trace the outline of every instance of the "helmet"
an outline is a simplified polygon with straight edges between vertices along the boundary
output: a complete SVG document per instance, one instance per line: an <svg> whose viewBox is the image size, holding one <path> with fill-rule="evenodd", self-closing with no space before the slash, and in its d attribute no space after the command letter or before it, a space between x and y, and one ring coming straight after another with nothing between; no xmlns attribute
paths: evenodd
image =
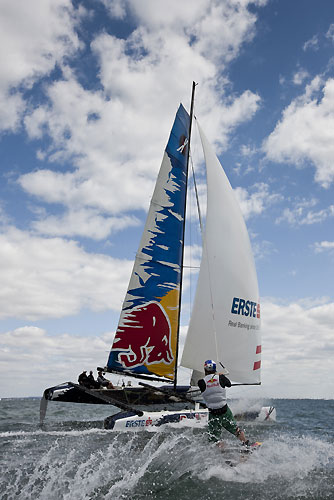
<svg viewBox="0 0 334 500"><path fill-rule="evenodd" d="M210 373L215 373L216 371L216 365L215 361L211 360L206 360L204 364L204 368L205 372Z"/></svg>

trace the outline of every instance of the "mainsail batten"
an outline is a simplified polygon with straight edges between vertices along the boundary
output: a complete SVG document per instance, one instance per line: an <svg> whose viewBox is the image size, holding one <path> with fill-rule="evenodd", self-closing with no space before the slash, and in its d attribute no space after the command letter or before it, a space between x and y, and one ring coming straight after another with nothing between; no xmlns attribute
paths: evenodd
<svg viewBox="0 0 334 500"><path fill-rule="evenodd" d="M163 158L156 185L152 198L144 230L135 261L127 293L124 301L119 323L107 365L109 370L113 370L158 375L172 380L174 376L176 355L181 268L183 245L186 187L189 115L180 104Z"/></svg>
<svg viewBox="0 0 334 500"><path fill-rule="evenodd" d="M252 251L246 226L240 208L230 184L218 159L200 127L199 128L207 170L207 210L202 259L194 304L183 354L181 365L202 373L204 359L214 357L228 369L230 378L235 382L246 383L260 383L260 359L261 345L258 283Z"/></svg>

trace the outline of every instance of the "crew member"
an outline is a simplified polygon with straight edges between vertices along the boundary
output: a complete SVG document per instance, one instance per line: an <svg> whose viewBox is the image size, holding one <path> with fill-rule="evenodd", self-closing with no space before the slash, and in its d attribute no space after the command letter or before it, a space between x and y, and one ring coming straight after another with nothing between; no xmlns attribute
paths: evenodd
<svg viewBox="0 0 334 500"><path fill-rule="evenodd" d="M87 387L89 386L89 380L87 375L87 371L86 370L82 370L84 371L79 375L78 380L79 385L81 385Z"/></svg>
<svg viewBox="0 0 334 500"><path fill-rule="evenodd" d="M100 384L96 381L95 380L93 373L93 371L90 371L88 377L88 381L91 389L92 388L99 388L100 386Z"/></svg>
<svg viewBox="0 0 334 500"><path fill-rule="evenodd" d="M101 387L105 387L109 389L114 389L114 387L112 383L104 377L102 371L98 371L98 374L97 381L100 385Z"/></svg>
<svg viewBox="0 0 334 500"><path fill-rule="evenodd" d="M250 441L246 440L244 432L239 428L227 403L226 392L226 387L231 387L231 382L223 373L216 373L216 363L212 360L207 360L204 364L205 377L197 382L201 391L203 399L209 411L209 419L208 426L209 440L215 442L219 445L224 445L221 441L221 433L223 428L236 436L243 444L248 445Z"/></svg>

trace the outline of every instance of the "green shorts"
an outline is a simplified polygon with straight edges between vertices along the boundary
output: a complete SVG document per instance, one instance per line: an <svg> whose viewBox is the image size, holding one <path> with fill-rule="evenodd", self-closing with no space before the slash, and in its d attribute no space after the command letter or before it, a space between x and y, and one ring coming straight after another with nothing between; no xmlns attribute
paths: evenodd
<svg viewBox="0 0 334 500"><path fill-rule="evenodd" d="M210 412L209 411L208 432L210 441L214 441L216 442L221 440L221 434L223 429L225 429L229 432L235 435L237 432L238 426L229 407L227 405L227 411L223 414L215 415Z"/></svg>

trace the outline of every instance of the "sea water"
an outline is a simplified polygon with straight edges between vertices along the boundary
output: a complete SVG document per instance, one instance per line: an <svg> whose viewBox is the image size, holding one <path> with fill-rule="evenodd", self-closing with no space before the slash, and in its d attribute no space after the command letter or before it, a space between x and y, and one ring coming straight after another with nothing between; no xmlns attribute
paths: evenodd
<svg viewBox="0 0 334 500"><path fill-rule="evenodd" d="M42 428L39 423L39 399L5 399L0 401L0 500L57 499L81 500L86 499L171 499L222 499L227 500L296 499L311 500L334 499L334 435L333 426L334 400L274 400L262 402L267 406L274 405L277 410L277 421L273 423L241 423L250 440L264 441L262 447L244 459L238 441L226 432L224 436L227 451L221 451L214 445L208 443L205 431L195 426L181 429L174 425L159 428L157 432L115 432L103 430L103 419L118 410L107 406L49 402L46 420ZM227 462L232 452L234 463L232 468Z"/></svg>

